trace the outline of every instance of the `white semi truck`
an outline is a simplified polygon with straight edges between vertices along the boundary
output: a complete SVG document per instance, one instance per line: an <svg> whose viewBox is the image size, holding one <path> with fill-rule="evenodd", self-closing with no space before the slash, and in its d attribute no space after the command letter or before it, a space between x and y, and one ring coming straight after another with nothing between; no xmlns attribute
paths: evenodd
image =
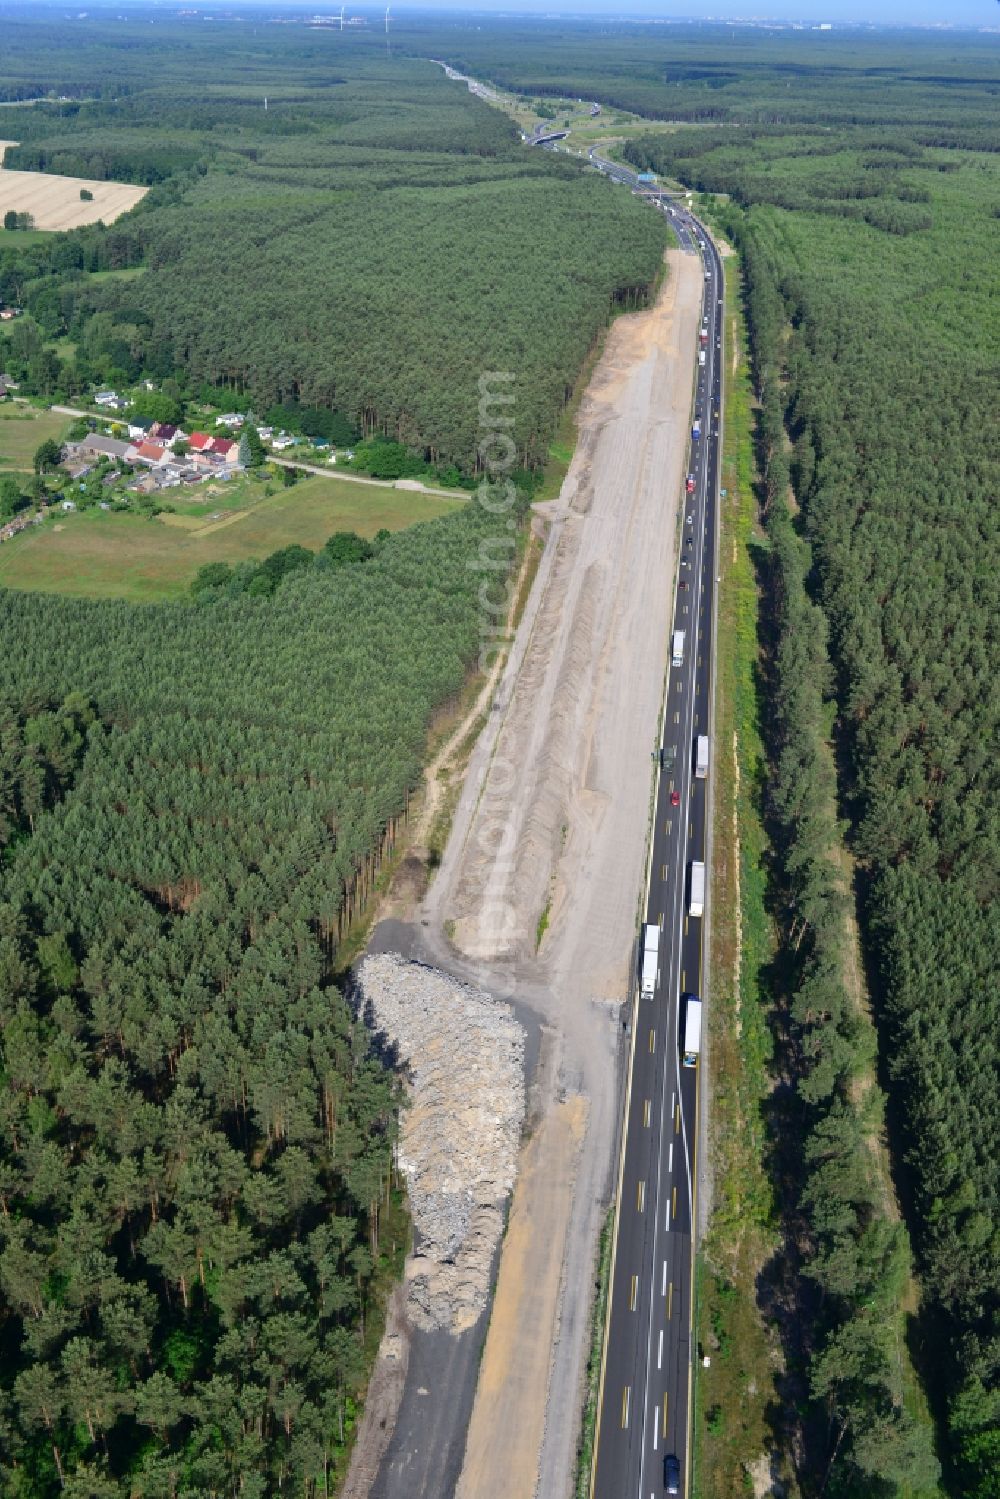
<svg viewBox="0 0 1000 1499"><path fill-rule="evenodd" d="M708 736L700 735L696 737L695 771L695 777L702 779L707 778L709 766L709 741Z"/></svg>
<svg viewBox="0 0 1000 1499"><path fill-rule="evenodd" d="M647 924L644 929L641 977L641 993L643 997L652 997L655 992L658 971L660 927L656 924Z"/></svg>
<svg viewBox="0 0 1000 1499"><path fill-rule="evenodd" d="M684 1023L683 1058L683 1066L692 1068L697 1066L700 1050L702 1018L702 1003L695 995L688 995L686 999Z"/></svg>
<svg viewBox="0 0 1000 1499"><path fill-rule="evenodd" d="M704 913L705 891L705 863L697 861L693 861L690 866L690 891L689 912L690 916L701 918Z"/></svg>
<svg viewBox="0 0 1000 1499"><path fill-rule="evenodd" d="M686 632L683 630L674 630L672 638L672 666L679 667L683 665Z"/></svg>

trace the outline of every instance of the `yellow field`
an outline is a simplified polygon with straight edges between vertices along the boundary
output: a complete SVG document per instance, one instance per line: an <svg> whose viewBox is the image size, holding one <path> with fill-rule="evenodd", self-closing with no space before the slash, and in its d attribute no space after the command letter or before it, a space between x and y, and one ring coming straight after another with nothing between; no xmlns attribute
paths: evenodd
<svg viewBox="0 0 1000 1499"><path fill-rule="evenodd" d="M8 170L0 165L0 222L7 211L29 212L33 215L35 228L42 230L66 230L94 223L98 220L111 223L141 200L149 188L116 182L91 180L48 174ZM0 139L0 162L7 147L17 142ZM81 188L93 192L93 201L83 201L80 197Z"/></svg>

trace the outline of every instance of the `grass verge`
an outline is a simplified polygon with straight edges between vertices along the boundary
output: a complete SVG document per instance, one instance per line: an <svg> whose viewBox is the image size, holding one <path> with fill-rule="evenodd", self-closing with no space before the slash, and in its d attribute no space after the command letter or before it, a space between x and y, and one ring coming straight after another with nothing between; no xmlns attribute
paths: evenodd
<svg viewBox="0 0 1000 1499"><path fill-rule="evenodd" d="M723 1499L748 1492L750 1467L771 1466L767 1404L773 1397L779 1347L773 1332L764 1325L757 1303L757 1279L777 1247L770 1186L764 1167L765 1139L761 1105L768 1092L769 1034L765 1023L761 973L773 950L774 936L765 908L764 833L759 810L764 768L756 677L758 600L753 553L757 538L752 437L752 397L736 261L726 261L726 388L720 507L720 571L715 719L713 862L712 993L708 1009L711 1103L712 1217L696 1266L695 1334L697 1347L692 1449L693 1493L700 1499Z"/></svg>
<svg viewBox="0 0 1000 1499"><path fill-rule="evenodd" d="M614 1229L615 1209L613 1204L605 1218L600 1238L597 1274L597 1290L593 1305L591 1333L586 1382L586 1394L573 1490L574 1499L588 1499L590 1485L596 1427L601 1367L603 1353Z"/></svg>

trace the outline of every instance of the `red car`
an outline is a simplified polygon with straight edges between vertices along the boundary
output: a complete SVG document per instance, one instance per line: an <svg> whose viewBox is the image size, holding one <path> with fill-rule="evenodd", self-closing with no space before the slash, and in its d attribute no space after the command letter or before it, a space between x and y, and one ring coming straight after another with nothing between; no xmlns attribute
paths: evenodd
<svg viewBox="0 0 1000 1499"><path fill-rule="evenodd" d="M693 493L695 489L695 480L693 475L688 475L686 482L686 493Z"/></svg>
<svg viewBox="0 0 1000 1499"><path fill-rule="evenodd" d="M670 803L672 807L678 807L680 804L680 795L679 791L675 790L670 793Z"/></svg>

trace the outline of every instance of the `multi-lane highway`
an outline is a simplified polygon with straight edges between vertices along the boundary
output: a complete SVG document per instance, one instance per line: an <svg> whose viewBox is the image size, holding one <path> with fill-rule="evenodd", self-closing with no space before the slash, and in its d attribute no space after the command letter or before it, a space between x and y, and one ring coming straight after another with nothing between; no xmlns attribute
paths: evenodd
<svg viewBox="0 0 1000 1499"><path fill-rule="evenodd" d="M670 668L665 698L645 918L660 927L659 964L654 995L635 1000L606 1342L593 1473L593 1499L656 1499L668 1492L688 1493L694 1224L698 1138L699 1068L682 1065L681 1052L686 996L702 994L703 919L689 914L691 863L708 863L708 781L694 776L695 737L711 732L711 681L722 372L722 267L718 252L702 226L682 207L661 202L684 248L703 257L705 270L703 316L705 363L698 367L692 419L700 423L701 438L691 439L688 469L694 488L684 494L673 628L686 632L682 663ZM609 163L621 180L635 188L635 174Z"/></svg>

